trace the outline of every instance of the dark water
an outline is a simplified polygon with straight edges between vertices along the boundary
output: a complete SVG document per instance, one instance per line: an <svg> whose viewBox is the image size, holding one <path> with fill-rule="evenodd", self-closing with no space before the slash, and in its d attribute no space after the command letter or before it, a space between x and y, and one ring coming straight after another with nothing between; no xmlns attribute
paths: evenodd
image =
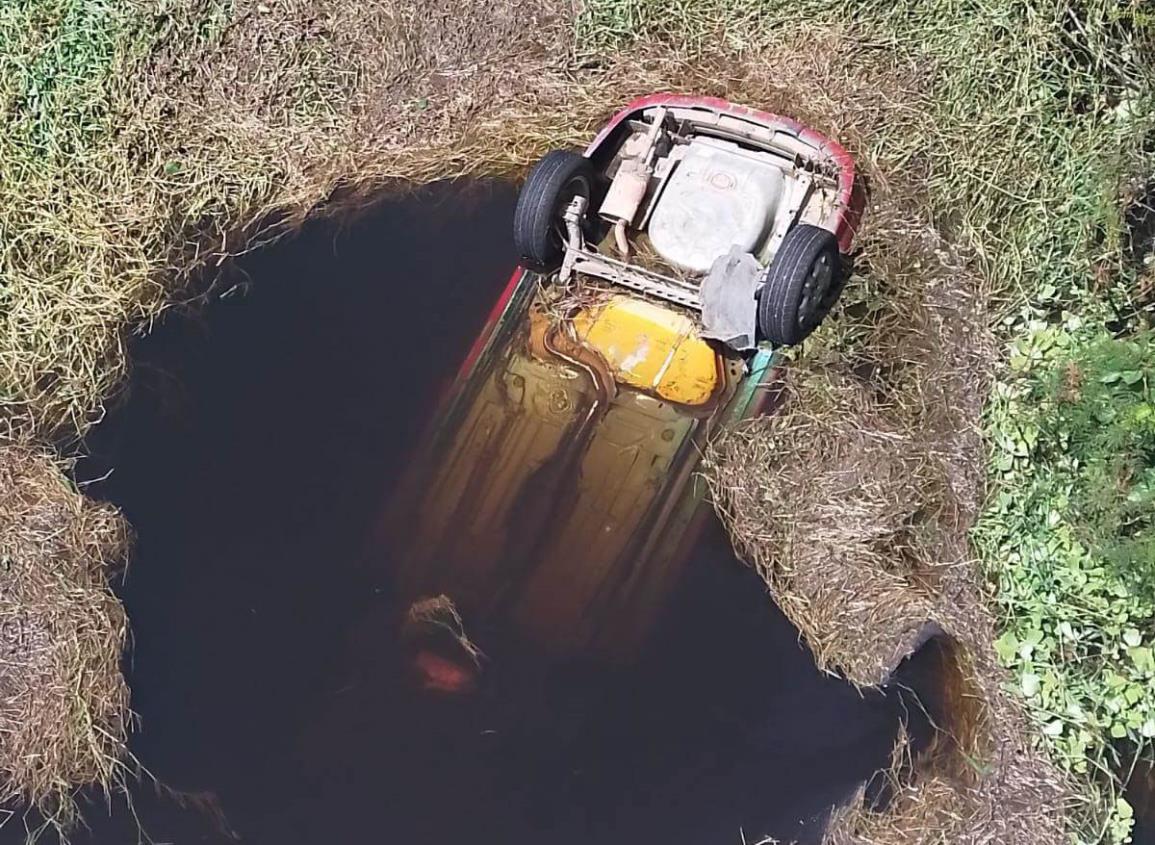
<svg viewBox="0 0 1155 845"><path fill-rule="evenodd" d="M1132 833L1132 842L1136 845L1155 845L1155 761L1148 750L1145 757L1129 765L1125 775L1126 783L1125 796L1135 810L1135 821Z"/></svg>
<svg viewBox="0 0 1155 845"><path fill-rule="evenodd" d="M128 669L141 726L131 746L142 763L185 801L143 785L134 790L135 815L154 842L221 843L233 834L252 843L405 842L554 843L755 842L764 834L815 842L828 809L886 762L906 703L896 694L862 696L840 680L822 676L754 575L736 562L717 525L707 532L639 664L627 670L586 663L541 664L515 642L497 648L483 694L463 700L430 699L405 681L391 619L388 573L364 564L364 543L433 399L463 356L515 263L508 238L515 190L503 184L443 185L383 205L347 226L315 225L296 240L248 257L249 293L219 301L198 321L171 319L138 345L131 394L94 436L80 478L108 477L88 489L121 505L140 534L135 559L122 588L136 641ZM91 831L75 838L80 843L135 843L137 823L120 797L109 810L97 802L89 809ZM228 823L203 809L209 795ZM180 806L196 793L202 808Z"/></svg>

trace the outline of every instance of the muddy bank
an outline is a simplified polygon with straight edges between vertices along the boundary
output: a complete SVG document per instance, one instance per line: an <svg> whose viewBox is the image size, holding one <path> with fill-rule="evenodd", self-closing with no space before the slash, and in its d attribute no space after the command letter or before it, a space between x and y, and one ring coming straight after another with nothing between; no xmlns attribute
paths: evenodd
<svg viewBox="0 0 1155 845"><path fill-rule="evenodd" d="M432 398L452 373L513 266L506 230L515 192L505 184L469 185L439 184L341 226L313 226L293 242L250 256L236 280L247 286L193 321L171 319L140 344L127 402L89 440L92 456L78 469L92 493L120 504L139 532L137 553L121 592L133 623L135 644L128 670L141 727L131 746L143 765L178 794L133 788L137 813L154 839L223 841L230 830L253 842L303 843L387 834L413 841L438 841L467 829L493 843L526 841L544 834L563 841L633 841L659 833L671 842L766 834L817 842L830 806L842 801L888 761L900 721L910 717L918 734L922 707L897 692L862 692L821 673L754 573L737 563L717 525L704 538L636 665L545 661L532 644L496 629L483 635L490 668L479 695L462 700L431 699L414 687L401 664L389 571L364 546ZM76 841L120 843L135 825L121 802L109 816L95 804L88 810L92 831Z"/></svg>

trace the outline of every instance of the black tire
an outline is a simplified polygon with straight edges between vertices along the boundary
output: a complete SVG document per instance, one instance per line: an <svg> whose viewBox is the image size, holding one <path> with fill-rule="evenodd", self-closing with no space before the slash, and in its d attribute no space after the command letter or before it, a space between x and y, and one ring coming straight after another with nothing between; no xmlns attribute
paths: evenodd
<svg viewBox="0 0 1155 845"><path fill-rule="evenodd" d="M589 200L593 198L594 170L589 160L577 153L564 150L555 150L546 154L534 167L520 192L514 216L514 245L526 268L539 272L552 272L560 267L564 254L565 227L562 215L573 198L580 193Z"/></svg>
<svg viewBox="0 0 1155 845"><path fill-rule="evenodd" d="M829 230L801 223L787 233L769 269L767 280L759 297L757 321L760 334L774 345L787 346L799 344L814 331L835 304L843 286L844 276L841 270L837 239Z"/></svg>

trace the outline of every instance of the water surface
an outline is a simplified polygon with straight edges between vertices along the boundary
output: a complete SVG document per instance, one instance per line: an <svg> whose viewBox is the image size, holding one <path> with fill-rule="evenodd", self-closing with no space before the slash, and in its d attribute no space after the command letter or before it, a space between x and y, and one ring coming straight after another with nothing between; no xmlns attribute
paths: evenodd
<svg viewBox="0 0 1155 845"><path fill-rule="evenodd" d="M543 663L532 644L503 639L482 644L491 659L478 695L434 699L412 685L402 664L387 568L373 565L364 545L438 392L455 371L515 264L509 233L515 190L504 183L445 183L381 205L351 223L312 225L299 237L246 258L247 291L215 303L198 319L171 318L138 344L127 401L94 433L81 478L108 477L88 489L121 505L140 535L134 560L121 589L132 623L134 645L127 669L141 726L131 745L140 761L184 801L142 785L133 791L136 817L155 842L313 844L346 841L528 843L752 842L765 835L816 842L828 810L887 760L904 707L897 695L860 694L838 679L821 675L754 573L737 563L718 525L708 529L637 665L612 667L578 660ZM107 844L136 841L136 818L121 800L89 810L90 830L73 841Z"/></svg>

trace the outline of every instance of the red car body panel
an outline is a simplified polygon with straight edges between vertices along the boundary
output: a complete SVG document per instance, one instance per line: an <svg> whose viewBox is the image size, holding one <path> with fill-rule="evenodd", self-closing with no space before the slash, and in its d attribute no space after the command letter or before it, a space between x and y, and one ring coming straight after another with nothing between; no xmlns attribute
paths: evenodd
<svg viewBox="0 0 1155 845"><path fill-rule="evenodd" d="M739 105L735 105L719 98L668 93L648 95L635 99L615 114L587 147L584 155L591 156L621 123L640 110L653 107L699 108L744 119L767 126L772 130L786 132L815 147L819 152L828 156L837 165L839 188L833 226L829 228L838 239L840 252L849 253L864 210L865 196L858 187L855 162L848 152L839 144L793 119Z"/></svg>

